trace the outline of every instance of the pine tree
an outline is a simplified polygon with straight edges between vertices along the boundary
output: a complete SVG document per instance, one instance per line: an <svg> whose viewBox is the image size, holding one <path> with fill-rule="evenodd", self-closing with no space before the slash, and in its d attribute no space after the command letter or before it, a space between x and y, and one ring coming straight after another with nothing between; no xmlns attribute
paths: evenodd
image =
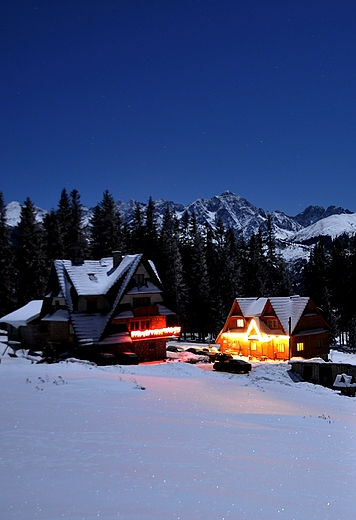
<svg viewBox="0 0 356 520"><path fill-rule="evenodd" d="M206 226L206 261L208 273L209 285L209 331L212 335L216 336L222 327L226 318L226 310L225 302L228 297L225 293L224 276L225 269L228 269L226 260L224 256L224 239L225 231L221 219L216 222L215 230L209 225Z"/></svg>
<svg viewBox="0 0 356 520"><path fill-rule="evenodd" d="M266 227L265 250L265 257L261 267L261 273L263 289L264 296L288 296L290 293L290 285L289 278L284 260L277 252L277 248L271 215L269 213L267 220Z"/></svg>
<svg viewBox="0 0 356 520"><path fill-rule="evenodd" d="M348 325L351 320L353 313L356 309L353 303L353 295L350 290L352 285L351 275L351 258L348 249L348 240L337 238L332 241L331 248L330 277L330 288L332 309L335 316L336 326L336 331L338 335L344 336L348 328Z"/></svg>
<svg viewBox="0 0 356 520"><path fill-rule="evenodd" d="M58 213L53 209L48 213L47 213L43 221L43 227L45 231L46 235L45 250L48 262L50 264L57 259L64 259L66 256L64 242L64 237L60 226L60 222L58 217Z"/></svg>
<svg viewBox="0 0 356 520"><path fill-rule="evenodd" d="M94 259L99 259L105 257L111 256L113 251L122 250L122 225L121 216L112 195L106 190L100 203L94 208L91 220L91 254Z"/></svg>
<svg viewBox="0 0 356 520"><path fill-rule="evenodd" d="M36 222L36 215L34 206L30 198L27 198L21 210L20 221L16 229L16 257L17 279L17 296L19 305L23 305L34 299L43 299L48 274L47 261L44 252L44 232L41 225Z"/></svg>
<svg viewBox="0 0 356 520"><path fill-rule="evenodd" d="M62 249L58 258L69 259L71 255L71 228L72 224L71 211L71 203L70 198L65 188L61 191L61 194L56 213L60 235L60 241Z"/></svg>
<svg viewBox="0 0 356 520"><path fill-rule="evenodd" d="M167 307L176 312L179 318L179 324L185 329L187 317L187 289L184 277L183 266L179 246L179 240L178 233L179 227L176 219L172 216L169 206L165 211L159 238L159 271L165 291L164 296Z"/></svg>
<svg viewBox="0 0 356 520"><path fill-rule="evenodd" d="M263 269L265 261L263 252L262 237L260 232L257 234L251 234L248 245L247 261L246 265L247 269L245 275L245 286L246 296L257 296L255 297L265 296L264 292L265 290L264 286Z"/></svg>
<svg viewBox="0 0 356 520"><path fill-rule="evenodd" d="M143 218L143 212L140 204L137 202L134 209L132 220L130 224L130 243L129 250L130 248L130 253L134 254L143 252L145 233Z"/></svg>
<svg viewBox="0 0 356 520"><path fill-rule="evenodd" d="M241 294L242 290L242 275L239 251L237 240L233 230L230 226L225 232L222 256L223 254L223 262L221 268L221 282L223 297L223 310L225 317L228 315L232 304L235 298Z"/></svg>
<svg viewBox="0 0 356 520"><path fill-rule="evenodd" d="M197 223L196 216L192 212L189 224L190 238L191 243L186 260L186 270L189 290L188 313L188 320L190 331L198 333L198 340L203 341L209 329L209 288L208 271L206 261L205 239L202 232Z"/></svg>
<svg viewBox="0 0 356 520"><path fill-rule="evenodd" d="M158 240L157 221L155 213L155 205L151 196L146 207L145 216L145 221L143 237L143 252L149 259L156 260L157 254Z"/></svg>
<svg viewBox="0 0 356 520"><path fill-rule="evenodd" d="M309 261L304 270L305 286L307 293L323 313L326 320L331 326L335 321L332 312L331 296L330 283L330 266L331 262L330 253L327 251L324 238L322 236L318 242L314 247L311 253Z"/></svg>
<svg viewBox="0 0 356 520"><path fill-rule="evenodd" d="M13 269L13 252L10 240L10 234L6 219L6 208L2 191L0 194L0 317L8 313L14 308L15 304Z"/></svg>
<svg viewBox="0 0 356 520"><path fill-rule="evenodd" d="M75 189L70 192L70 227L68 233L68 258L75 263L82 263L88 255L88 245L86 233L83 226L82 209L79 192Z"/></svg>

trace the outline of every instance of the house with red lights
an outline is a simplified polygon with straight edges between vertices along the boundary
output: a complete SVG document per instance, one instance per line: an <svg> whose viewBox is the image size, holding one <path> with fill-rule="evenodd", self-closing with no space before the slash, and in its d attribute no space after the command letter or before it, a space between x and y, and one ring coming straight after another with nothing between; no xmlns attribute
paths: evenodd
<svg viewBox="0 0 356 520"><path fill-rule="evenodd" d="M78 357L87 358L89 353L98 352L117 354L128 351L136 353L140 361L161 360L166 358L166 343L168 339L179 336L181 328L177 326L177 316L164 305L162 294L163 290L162 284L153 262L139 254L123 256L119 253L113 253L112 257L99 260L87 260L80 264L74 264L68 260L56 260L52 268L46 293L39 318L41 330L40 343L53 345L57 351L66 351L75 352Z"/></svg>
<svg viewBox="0 0 356 520"><path fill-rule="evenodd" d="M309 297L292 296L288 297L262 297L236 298L224 325L216 340L220 347L221 352L237 355L246 356L250 358L287 360L293 357L311 358L316 357L328 360L330 329L319 310Z"/></svg>

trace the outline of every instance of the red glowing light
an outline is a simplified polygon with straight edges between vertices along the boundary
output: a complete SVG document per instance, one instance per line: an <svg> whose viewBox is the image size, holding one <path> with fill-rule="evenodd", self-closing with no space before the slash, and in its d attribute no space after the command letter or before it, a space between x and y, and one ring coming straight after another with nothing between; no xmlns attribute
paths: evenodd
<svg viewBox="0 0 356 520"><path fill-rule="evenodd" d="M175 326L177 327L167 327L159 329L149 329L142 331L131 331L131 338L137 338L142 339L151 337L170 336L179 336L179 335L181 331L181 327Z"/></svg>

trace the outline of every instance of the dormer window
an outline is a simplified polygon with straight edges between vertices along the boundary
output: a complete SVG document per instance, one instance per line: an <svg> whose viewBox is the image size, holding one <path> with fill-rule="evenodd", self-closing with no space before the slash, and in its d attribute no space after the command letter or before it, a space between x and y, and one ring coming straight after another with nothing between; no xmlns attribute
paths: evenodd
<svg viewBox="0 0 356 520"><path fill-rule="evenodd" d="M242 318L238 318L240 319L237 319L237 327L239 328L243 328L244 326L244 320Z"/></svg>
<svg viewBox="0 0 356 520"><path fill-rule="evenodd" d="M140 288L141 287L145 284L144 274L135 274L134 276L136 285Z"/></svg>
<svg viewBox="0 0 356 520"><path fill-rule="evenodd" d="M278 327L278 321L275 319L268 319L267 322L267 326L271 329L277 329Z"/></svg>

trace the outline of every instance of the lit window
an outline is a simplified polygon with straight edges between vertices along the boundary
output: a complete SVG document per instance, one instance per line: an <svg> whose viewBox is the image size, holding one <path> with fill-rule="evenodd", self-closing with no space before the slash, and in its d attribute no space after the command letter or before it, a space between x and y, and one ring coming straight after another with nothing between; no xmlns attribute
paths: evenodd
<svg viewBox="0 0 356 520"><path fill-rule="evenodd" d="M283 343L279 343L277 346L277 351L282 353L285 352L285 345Z"/></svg>
<svg viewBox="0 0 356 520"><path fill-rule="evenodd" d="M277 320L274 320L270 319L268 320L267 321L267 326L272 329L273 328L278 328L278 324Z"/></svg>
<svg viewBox="0 0 356 520"><path fill-rule="evenodd" d="M251 351L256 351L257 349L257 344L256 342L252 342L251 345Z"/></svg>
<svg viewBox="0 0 356 520"><path fill-rule="evenodd" d="M237 319L237 327L242 328L240 327L244 327L244 320L242 319Z"/></svg>
<svg viewBox="0 0 356 520"><path fill-rule="evenodd" d="M302 343L297 343L297 351L303 351L304 349L304 343L300 342Z"/></svg>

